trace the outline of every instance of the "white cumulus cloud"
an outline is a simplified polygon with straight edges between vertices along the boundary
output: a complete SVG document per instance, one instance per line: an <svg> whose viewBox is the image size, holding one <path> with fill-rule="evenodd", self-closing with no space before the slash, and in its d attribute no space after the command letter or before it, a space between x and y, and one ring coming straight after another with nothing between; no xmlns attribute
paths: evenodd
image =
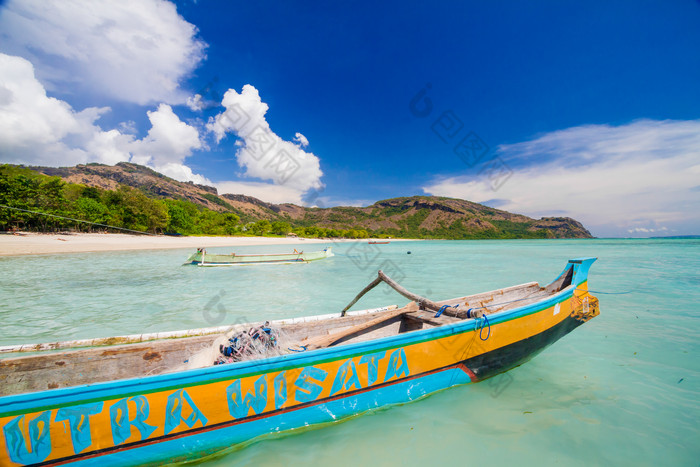
<svg viewBox="0 0 700 467"><path fill-rule="evenodd" d="M238 137L236 156L239 165L245 169L244 176L272 181L275 186L282 186L297 191L300 197L302 193L312 189L320 189L323 185L320 180L323 174L320 168L319 158L301 148L309 143L304 136L297 132L298 144L284 140L272 131L265 117L269 107L261 99L257 89L251 85L245 85L240 93L230 88L225 94L221 104L226 110L211 119L206 128L214 134L218 143L229 133L235 133Z"/></svg>
<svg viewBox="0 0 700 467"><path fill-rule="evenodd" d="M205 56L206 44L196 37L198 29L178 15L175 5L165 0L66 0L56 1L30 0L9 0L0 11L0 50L9 54L23 56L36 65L38 78L52 89L68 84L99 96L107 96L119 100L141 104L160 102L180 103L185 101L186 94L179 89L180 82L190 74Z"/></svg>
<svg viewBox="0 0 700 467"><path fill-rule="evenodd" d="M221 194L242 194L254 197L266 202L278 204L285 203L291 203L299 205L303 205L302 192L292 187L282 185L282 186L271 183L247 181L224 181L213 184Z"/></svg>
<svg viewBox="0 0 700 467"><path fill-rule="evenodd" d="M123 133L116 129L104 130L96 123L109 108L88 108L77 112L65 101L47 96L46 90L36 78L32 64L24 58L0 54L0 161L8 163L56 166L68 166L81 163L98 162L108 164L129 161L147 165L178 180L210 183L207 179L194 173L183 164L192 151L202 147L197 129L180 120L169 105L161 104L157 110L148 112L152 127L143 139L136 139L131 133ZM123 126L130 127L128 122Z"/></svg>
<svg viewBox="0 0 700 467"><path fill-rule="evenodd" d="M205 104L200 94L196 94L193 96L187 97L186 102L187 107L191 110L196 112L201 110L204 108Z"/></svg>
<svg viewBox="0 0 700 467"><path fill-rule="evenodd" d="M156 111L148 111L147 115L151 123L151 128L148 133L143 139L134 141L128 146L132 154L131 162L151 167L169 177L179 180L211 185L211 181L200 175L193 173L191 169L184 164L186 158L195 150L202 148L202 143L197 129L180 120L169 105L161 103Z"/></svg>
<svg viewBox="0 0 700 467"><path fill-rule="evenodd" d="M495 193L488 175L472 176L455 175L438 177L422 189L429 194L461 198L484 203L498 199L498 208L537 217L554 215L575 217L598 236L655 232L671 229L675 231L700 232L700 196L698 190L700 175L700 120L686 121L671 121L639 120L625 125L586 125L548 133L528 141L499 147L496 153L514 167L513 173Z"/></svg>
<svg viewBox="0 0 700 467"><path fill-rule="evenodd" d="M186 157L190 155L192 150L201 148L202 146L197 129L180 120L168 104L160 104L157 110L146 112L151 123L151 128L145 138L133 142L130 147L133 155L132 162L157 167L170 163L182 163Z"/></svg>
<svg viewBox="0 0 700 467"><path fill-rule="evenodd" d="M638 233L645 233L643 234L658 232L665 232L668 230L666 227L662 227L657 229L651 228L637 227L632 229L628 229L628 232L633 234Z"/></svg>
<svg viewBox="0 0 700 467"><path fill-rule="evenodd" d="M304 148L308 146L309 142L307 138L302 134L298 132L295 135L294 140L300 147Z"/></svg>
<svg viewBox="0 0 700 467"><path fill-rule="evenodd" d="M42 85L35 77L33 65L24 58L0 54L0 95L5 96L0 102L0 156L4 162L49 165L71 165L84 162L95 162L114 163L128 159L130 154L121 147L131 139L116 130L104 132L94 123L108 108L89 108L77 113L67 102L47 96L46 91Z"/></svg>

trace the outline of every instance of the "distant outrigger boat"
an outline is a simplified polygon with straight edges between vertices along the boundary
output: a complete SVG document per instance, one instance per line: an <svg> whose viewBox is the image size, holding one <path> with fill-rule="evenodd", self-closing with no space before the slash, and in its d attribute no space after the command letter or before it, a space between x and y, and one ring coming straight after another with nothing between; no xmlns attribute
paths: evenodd
<svg viewBox="0 0 700 467"><path fill-rule="evenodd" d="M451 386L478 382L520 365L586 321L599 314L598 300L588 292L587 275L594 258L571 259L560 276L544 288L533 282L436 303L411 293L381 273L340 313L273 322L301 351L212 366L211 352L248 325L124 337L0 348L0 352L32 351L31 356L0 358L0 466L77 464L84 465L145 465L182 461L208 455L263 435L341 419L383 406L404 403ZM383 281L413 301L409 305L345 313L364 293ZM92 347L71 351L43 352L41 350Z"/></svg>
<svg viewBox="0 0 700 467"><path fill-rule="evenodd" d="M248 254L242 255L233 253L229 254L208 254L204 248L198 248L196 252L187 259L186 265L190 264L200 266L228 266L254 264L278 264L307 263L311 261L319 260L334 256L331 247L328 247L323 250L306 253L298 252L295 248L294 253L286 254Z"/></svg>
<svg viewBox="0 0 700 467"><path fill-rule="evenodd" d="M388 244L391 242L389 241L380 241L372 240L367 243L372 244Z"/></svg>

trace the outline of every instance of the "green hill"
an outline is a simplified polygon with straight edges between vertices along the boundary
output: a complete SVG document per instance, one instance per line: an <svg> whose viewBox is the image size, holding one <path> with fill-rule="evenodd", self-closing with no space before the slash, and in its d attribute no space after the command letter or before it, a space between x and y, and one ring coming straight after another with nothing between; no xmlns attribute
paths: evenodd
<svg viewBox="0 0 700 467"><path fill-rule="evenodd" d="M591 238L591 234L576 220L564 217L548 217L537 219L496 209L461 199L427 196L402 197L378 201L367 207L335 207L327 208L307 207L290 204L271 204L243 194L219 194L214 187L176 181L149 168L130 163L120 163L114 166L91 164L59 168L0 165L0 204L13 207L153 233L174 232L185 234L230 235L296 234L313 237L382 237L448 239L519 238ZM95 229L90 225L13 210L0 207L0 229L51 230L72 228L80 230Z"/></svg>

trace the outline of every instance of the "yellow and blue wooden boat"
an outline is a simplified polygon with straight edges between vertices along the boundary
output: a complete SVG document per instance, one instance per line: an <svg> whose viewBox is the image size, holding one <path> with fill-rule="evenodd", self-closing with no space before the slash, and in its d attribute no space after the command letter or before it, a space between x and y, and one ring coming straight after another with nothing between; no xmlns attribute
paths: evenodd
<svg viewBox="0 0 700 467"><path fill-rule="evenodd" d="M280 264L307 263L311 261L319 260L334 256L330 246L320 251L308 252L300 252L295 249L293 253L281 254L226 254L208 254L204 248L200 248L186 260L185 265L210 266L228 266L258 264Z"/></svg>
<svg viewBox="0 0 700 467"><path fill-rule="evenodd" d="M562 275L544 288L534 282L440 302L418 301L401 308L393 307L272 322L304 351L221 365L212 365L212 350L242 326L66 343L6 348L0 351L33 350L32 355L0 358L0 465L144 465L198 458L269 433L341 419L378 407L410 401L450 386L478 382L521 364L598 313L598 300L588 292L587 273L595 258L570 259Z"/></svg>

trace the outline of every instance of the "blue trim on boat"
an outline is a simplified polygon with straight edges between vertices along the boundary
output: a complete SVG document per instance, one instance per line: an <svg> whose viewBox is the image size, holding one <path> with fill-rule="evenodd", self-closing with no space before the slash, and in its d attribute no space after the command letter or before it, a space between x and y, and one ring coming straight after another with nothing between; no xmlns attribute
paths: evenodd
<svg viewBox="0 0 700 467"><path fill-rule="evenodd" d="M81 466L97 466L101 467L105 465L125 466L163 463L163 459L173 462L199 457L219 451L226 448L267 434L335 421L375 409L408 402L452 386L472 382L468 374L463 370L451 367L415 378L401 379L374 389L368 388L330 400L315 402L259 416L253 416L217 426L206 427L158 439L144 441L108 449L114 452L91 453L87 454L88 458L80 459L80 455L46 462L45 465L69 461ZM173 456L173 452L187 452L179 456Z"/></svg>

